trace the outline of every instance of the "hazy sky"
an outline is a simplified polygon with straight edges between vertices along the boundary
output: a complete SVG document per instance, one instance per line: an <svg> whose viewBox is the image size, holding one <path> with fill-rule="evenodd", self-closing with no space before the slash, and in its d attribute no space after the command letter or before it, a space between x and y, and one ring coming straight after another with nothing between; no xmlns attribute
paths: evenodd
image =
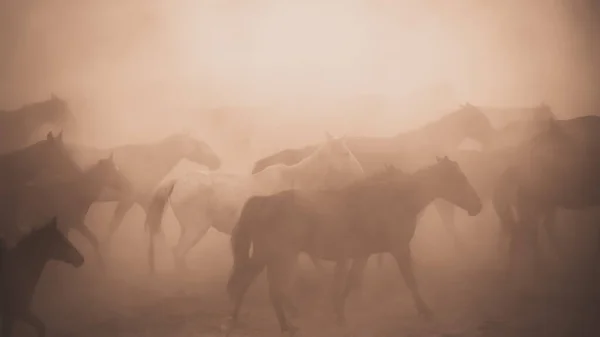
<svg viewBox="0 0 600 337"><path fill-rule="evenodd" d="M48 97L52 91L66 98L87 127L89 138L103 143L144 140L166 134L184 126L207 127L207 109L223 106L231 107L230 121L225 121L223 134L258 133L290 138L282 141L291 144L293 136L303 134L302 142L329 128L336 132L393 133L428 121L458 102L470 101L476 104L510 106L529 105L546 101L562 114L589 109L595 96L593 54L596 44L582 13L592 17L580 1L539 0L535 1L370 1L330 0L276 1L272 0L244 1L139 0L85 1L54 0L32 1L4 0L0 11L4 24L0 38L0 107L8 109ZM446 99L431 97L424 103L407 102L407 97L445 83L455 97Z"/></svg>

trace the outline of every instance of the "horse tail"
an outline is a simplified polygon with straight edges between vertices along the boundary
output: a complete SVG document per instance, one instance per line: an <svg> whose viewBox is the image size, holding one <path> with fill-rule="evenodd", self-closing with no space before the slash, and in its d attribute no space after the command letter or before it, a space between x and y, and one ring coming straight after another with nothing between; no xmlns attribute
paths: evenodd
<svg viewBox="0 0 600 337"><path fill-rule="evenodd" d="M245 203L238 221L231 234L231 245L233 256L233 266L231 275L227 284L227 290L231 298L234 298L236 291L236 281L247 268L251 261L250 251L252 244L252 225L256 223L257 217L260 213L262 206L263 197L259 196L253 196Z"/></svg>
<svg viewBox="0 0 600 337"><path fill-rule="evenodd" d="M166 204L173 191L178 179L172 179L163 183L155 190L148 208L146 220L145 224L145 228L149 231L151 235L157 235L161 230L161 225L165 209Z"/></svg>

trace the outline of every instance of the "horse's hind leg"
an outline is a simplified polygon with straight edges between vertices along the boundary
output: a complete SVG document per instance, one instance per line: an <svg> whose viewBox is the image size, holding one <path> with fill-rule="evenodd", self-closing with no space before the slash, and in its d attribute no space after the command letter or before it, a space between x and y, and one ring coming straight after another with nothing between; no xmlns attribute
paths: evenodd
<svg viewBox="0 0 600 337"><path fill-rule="evenodd" d="M183 271L187 269L187 266L185 260L186 256L193 247L205 236L209 229L208 222L205 218L205 222L200 224L200 227L184 227L182 222L182 229L177 246L173 248L173 253L175 260L176 266L178 270Z"/></svg>
<svg viewBox="0 0 600 337"><path fill-rule="evenodd" d="M345 313L344 309L346 300L352 289L359 285L366 266L368 259L364 258L362 259L357 259L353 260L350 270L347 274L346 281L337 304L338 318L341 323L346 323Z"/></svg>
<svg viewBox="0 0 600 337"><path fill-rule="evenodd" d="M397 262L398 266L407 286L411 292L414 301L418 311L423 317L429 318L432 316L432 312L427 304L423 300L419 290L417 282L415 278L412 266L411 255L408 245L404 247L400 247L393 252L392 253Z"/></svg>
<svg viewBox="0 0 600 337"><path fill-rule="evenodd" d="M35 315L30 311L27 311L22 317L23 321L28 323L32 326L33 326L37 333L38 337L45 337L46 335L46 328L44 323Z"/></svg>
<svg viewBox="0 0 600 337"><path fill-rule="evenodd" d="M265 263L257 259L251 259L248 265L243 267L239 270L235 270L233 274L232 274L228 283L228 287L234 289L232 296L234 304L232 319L233 323L237 322L245 294L251 285L264 269Z"/></svg>
<svg viewBox="0 0 600 337"><path fill-rule="evenodd" d="M286 316L284 309L285 302L288 298L289 289L293 278L293 272L295 268L297 259L293 257L284 257L280 256L273 259L267 266L267 275L269 283L269 294L273 306L281 329L283 333L288 332L294 335L297 330L297 328L290 323Z"/></svg>
<svg viewBox="0 0 600 337"><path fill-rule="evenodd" d="M347 279L348 269L346 260L341 260L336 263L332 288L333 302L334 309L337 316L338 323L342 324L345 323L345 319L343 307L343 295L346 282L347 284Z"/></svg>

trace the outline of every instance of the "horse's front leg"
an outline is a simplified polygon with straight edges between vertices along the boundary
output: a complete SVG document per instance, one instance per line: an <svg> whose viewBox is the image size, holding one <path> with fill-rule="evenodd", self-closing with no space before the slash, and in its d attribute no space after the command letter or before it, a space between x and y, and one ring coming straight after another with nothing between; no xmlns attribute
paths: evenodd
<svg viewBox="0 0 600 337"><path fill-rule="evenodd" d="M433 202L437 211L444 226L448 232L452 237L454 241L455 248L460 251L464 251L464 245L459 235L455 222L455 206L448 202L443 200L437 200Z"/></svg>
<svg viewBox="0 0 600 337"><path fill-rule="evenodd" d="M395 259L407 286L411 292L414 302L419 314L429 319L434 315L421 296L412 266L411 255L409 245L407 242L406 244L399 247L396 247L392 253Z"/></svg>
<svg viewBox="0 0 600 337"><path fill-rule="evenodd" d="M343 302L344 304L343 295L346 282L347 284L348 272L348 264L346 259L337 261L334 272L333 284L332 285L333 305L337 318L338 323L342 324L345 323L345 318L343 310Z"/></svg>
<svg viewBox="0 0 600 337"><path fill-rule="evenodd" d="M35 329L38 336L39 337L45 337L46 335L46 329L45 325L41 319L39 318L29 310L20 318L24 321L29 324Z"/></svg>
<svg viewBox="0 0 600 337"><path fill-rule="evenodd" d="M115 210L112 218L108 226L108 233L104 243L108 245L113 236L124 220L125 216L134 205L136 203L133 198L124 199L119 201Z"/></svg>
<svg viewBox="0 0 600 337"><path fill-rule="evenodd" d="M85 224L82 220L77 222L73 228L82 234L90 243L96 252L99 264L102 270L105 270L105 265L104 260L101 253L99 242L96 236Z"/></svg>

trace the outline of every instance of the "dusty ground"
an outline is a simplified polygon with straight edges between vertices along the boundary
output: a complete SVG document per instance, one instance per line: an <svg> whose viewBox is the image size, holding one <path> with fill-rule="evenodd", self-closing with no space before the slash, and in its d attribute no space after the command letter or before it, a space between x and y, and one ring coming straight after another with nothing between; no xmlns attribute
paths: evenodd
<svg viewBox="0 0 600 337"><path fill-rule="evenodd" d="M498 262L482 254L470 253L459 258L448 243L439 245L429 254L414 248L417 261L416 272L424 296L436 314L434 321L425 321L416 314L411 297L389 257L381 270L374 261L370 264L363 297L353 295L347 306L348 328L342 329L335 324L326 290L315 286L317 277L310 264L306 264L296 289L301 300L301 315L295 322L302 330L302 336L328 337L345 336L350 332L357 337L427 336L466 337L477 336L506 337L559 336L600 336L600 314L598 297L590 295L589 268L582 264L572 265L569 269L553 267L546 275L546 280L529 292L520 291L508 285L500 271ZM193 271L185 275L177 275L164 269L159 277L149 278L143 258L144 248L129 249L135 240L141 241L142 227L133 225L120 234L109 254L110 269L107 275L99 272L85 243L73 235L73 239L89 258L87 264L79 270L55 263L49 264L36 293L34 310L47 322L50 336L105 337L192 337L222 336L221 325L227 318L229 306L225 292L225 284L231 263L228 248L228 237L219 233L209 233L204 243L195 249L188 262ZM251 289L246 299L240 327L232 336L281 336L267 294L264 274ZM19 326L17 337L35 336L28 327Z"/></svg>

